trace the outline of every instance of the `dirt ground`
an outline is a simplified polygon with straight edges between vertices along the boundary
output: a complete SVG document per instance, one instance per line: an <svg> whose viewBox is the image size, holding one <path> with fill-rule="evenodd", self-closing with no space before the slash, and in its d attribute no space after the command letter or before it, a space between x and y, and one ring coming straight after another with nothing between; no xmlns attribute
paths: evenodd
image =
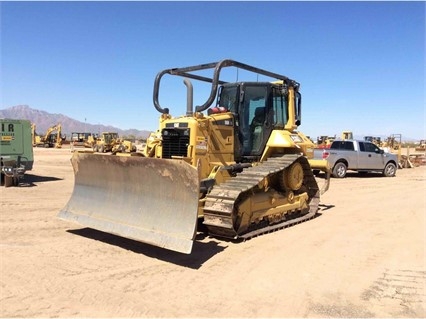
<svg viewBox="0 0 426 319"><path fill-rule="evenodd" d="M199 234L191 255L180 254L101 232L58 219L56 215L66 204L72 192L74 180L70 161L71 153L69 149L48 149L36 148L34 168L28 173L21 187L0 188L0 214L1 222L0 245L0 317L11 317L260 317L426 317L426 220L426 166L399 170L393 179L371 174L362 177L352 172L343 180L333 179L329 191L323 195L318 217L301 224L240 243L225 241Z"/></svg>

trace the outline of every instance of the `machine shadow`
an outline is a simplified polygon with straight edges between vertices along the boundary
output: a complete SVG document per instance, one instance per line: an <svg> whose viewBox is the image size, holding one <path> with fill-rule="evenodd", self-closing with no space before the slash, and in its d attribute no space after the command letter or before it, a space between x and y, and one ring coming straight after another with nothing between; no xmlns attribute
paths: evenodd
<svg viewBox="0 0 426 319"><path fill-rule="evenodd" d="M38 183L49 182L53 181L64 180L63 179L51 176L40 176L26 173L23 178L19 181L19 187L33 187L38 186L34 183Z"/></svg>
<svg viewBox="0 0 426 319"><path fill-rule="evenodd" d="M317 215L321 215L321 212L326 211L335 207L335 205L329 205L323 204L319 204L319 209L317 213Z"/></svg>
<svg viewBox="0 0 426 319"><path fill-rule="evenodd" d="M77 235L96 240L128 250L138 254L142 254L152 258L156 258L168 262L193 269L199 269L202 265L202 264L227 247L219 247L217 241L212 240L207 243L195 240L193 246L191 254L185 254L150 245L134 240L89 228L67 230L67 232ZM196 239L200 239L198 235Z"/></svg>
<svg viewBox="0 0 426 319"><path fill-rule="evenodd" d="M382 173L370 172L366 173L352 172L347 172L345 178L384 178L383 174Z"/></svg>
<svg viewBox="0 0 426 319"><path fill-rule="evenodd" d="M383 174L382 173L374 172L363 173L351 171L348 171L346 174L345 178L384 178ZM320 179L325 179L325 174L323 173L319 173L315 176ZM332 180L339 180L339 178L331 177Z"/></svg>

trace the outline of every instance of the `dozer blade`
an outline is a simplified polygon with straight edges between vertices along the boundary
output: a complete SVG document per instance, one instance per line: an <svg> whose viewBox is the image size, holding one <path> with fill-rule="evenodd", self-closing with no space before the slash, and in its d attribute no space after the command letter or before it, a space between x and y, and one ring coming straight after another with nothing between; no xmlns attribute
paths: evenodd
<svg viewBox="0 0 426 319"><path fill-rule="evenodd" d="M322 195L329 189L331 173L331 169L329 164L327 160L323 159L308 159L310 165L313 170L317 169L323 171L325 174L325 180L320 192L321 196Z"/></svg>
<svg viewBox="0 0 426 319"><path fill-rule="evenodd" d="M75 182L72 195L66 206L59 212L58 217L64 220L75 222L84 226L183 253L190 254L196 233L198 200L199 196L199 182L197 169L184 161L152 158L95 154L87 154L75 152L71 160L75 176Z"/></svg>

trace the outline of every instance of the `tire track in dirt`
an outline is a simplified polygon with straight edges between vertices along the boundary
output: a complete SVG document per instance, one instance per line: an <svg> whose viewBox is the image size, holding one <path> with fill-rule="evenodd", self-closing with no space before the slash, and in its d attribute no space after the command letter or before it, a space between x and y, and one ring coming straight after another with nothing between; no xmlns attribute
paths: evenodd
<svg viewBox="0 0 426 319"><path fill-rule="evenodd" d="M390 311L391 315L396 317L405 316L409 317L426 316L426 309L424 308L426 304L426 270L416 270L400 269L396 270L386 269L380 277L376 279L370 287L363 292L362 299L370 302L379 308L387 307L387 311ZM397 304L395 308L395 300Z"/></svg>
<svg viewBox="0 0 426 319"><path fill-rule="evenodd" d="M96 231L56 219L56 213L68 202L73 186L73 174L69 159L72 155L66 150L39 149L35 154L34 185L18 188L0 189L1 207L0 259L1 317L271 317L420 317L424 314L419 301L423 277L415 277L416 283L409 283L410 278L395 276L425 270L424 252L425 202L424 196L426 167L400 170L395 178L373 176L359 177L355 175L342 180L332 179L330 189L322 198L320 216L297 226L239 243L198 235L191 255L182 255Z"/></svg>

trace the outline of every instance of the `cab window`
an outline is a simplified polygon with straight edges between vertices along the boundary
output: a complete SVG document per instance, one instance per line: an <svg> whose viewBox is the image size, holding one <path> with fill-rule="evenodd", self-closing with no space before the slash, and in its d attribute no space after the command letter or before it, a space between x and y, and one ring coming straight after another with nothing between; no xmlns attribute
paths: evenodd
<svg viewBox="0 0 426 319"><path fill-rule="evenodd" d="M379 149L378 148L375 144L367 142L362 143L364 144L364 150L360 150L362 151L369 152L375 152Z"/></svg>
<svg viewBox="0 0 426 319"><path fill-rule="evenodd" d="M243 136L243 154L249 154L256 155L262 150L264 142L263 140L264 136L264 128L266 119L267 111L268 88L264 86L248 85L244 87L244 97L243 106L240 111L240 129Z"/></svg>
<svg viewBox="0 0 426 319"><path fill-rule="evenodd" d="M225 87L221 87L221 92L220 90L219 98L217 102L217 106L224 107L229 111L235 113L236 113L238 102L238 87L234 86L228 86L230 87L223 86Z"/></svg>
<svg viewBox="0 0 426 319"><path fill-rule="evenodd" d="M273 115L273 123L275 127L279 127L283 128L287 122L288 120L288 101L286 97L282 94L281 94L279 89L275 88L274 87L272 93Z"/></svg>

